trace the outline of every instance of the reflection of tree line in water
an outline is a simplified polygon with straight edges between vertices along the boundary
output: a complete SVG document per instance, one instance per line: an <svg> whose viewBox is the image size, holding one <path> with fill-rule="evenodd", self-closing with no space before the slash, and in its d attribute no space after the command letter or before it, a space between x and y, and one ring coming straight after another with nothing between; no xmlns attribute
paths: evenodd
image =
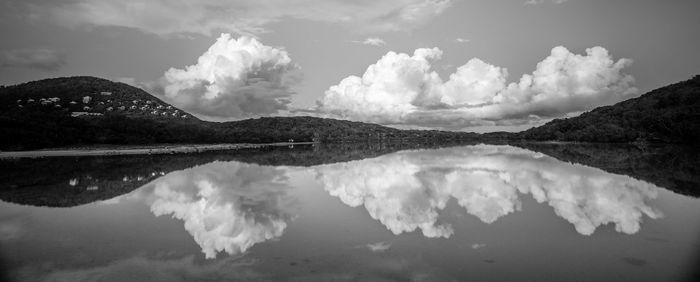
<svg viewBox="0 0 700 282"><path fill-rule="evenodd" d="M661 145L600 144L590 143L575 144L539 143L516 143L515 146L546 154L562 161L576 163L601 169L610 173L626 175L649 182L677 193L700 198L700 148L687 146Z"/></svg>
<svg viewBox="0 0 700 282"><path fill-rule="evenodd" d="M348 161L374 157L404 149L427 147L421 144L387 143L348 143L346 144L323 144L287 146L269 146L231 151L205 152L196 154L146 155L89 157L55 157L28 159L12 159L0 160L0 199L9 202L39 206L60 207L70 207L108 199L128 193L161 176L168 173L216 161L237 161L267 165L311 166L328 163Z"/></svg>
<svg viewBox="0 0 700 282"><path fill-rule="evenodd" d="M333 144L298 145L291 147L272 146L225 152L210 152L191 154L89 157L66 157L0 160L0 198L4 201L38 206L69 207L112 198L130 192L167 173L217 161L238 161L263 165L312 166L371 158L407 149L432 149L452 146L448 144L399 143L339 143ZM544 153L565 162L573 162L602 169L611 173L629 175L675 192L696 197L700 196L700 180L699 149L676 146L638 147L629 145L517 143L516 146Z"/></svg>

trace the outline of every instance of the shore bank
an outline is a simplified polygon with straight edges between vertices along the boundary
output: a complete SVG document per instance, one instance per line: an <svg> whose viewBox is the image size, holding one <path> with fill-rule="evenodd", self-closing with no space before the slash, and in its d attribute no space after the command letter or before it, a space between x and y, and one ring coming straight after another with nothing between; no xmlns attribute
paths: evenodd
<svg viewBox="0 0 700 282"><path fill-rule="evenodd" d="M110 148L87 148L65 149L52 149L24 151L10 151L0 152L0 159L19 158L61 157L82 156L101 156L124 155L161 154L188 153L193 153L209 151L219 151L258 148L268 146L280 146L303 145L313 144L313 142L297 142L293 143L283 142L281 143L249 144L204 144L182 145L174 145L134 146L130 146Z"/></svg>

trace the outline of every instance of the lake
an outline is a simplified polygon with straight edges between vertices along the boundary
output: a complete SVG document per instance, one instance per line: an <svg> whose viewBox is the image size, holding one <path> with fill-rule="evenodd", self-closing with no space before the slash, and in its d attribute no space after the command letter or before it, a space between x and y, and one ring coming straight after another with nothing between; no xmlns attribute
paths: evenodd
<svg viewBox="0 0 700 282"><path fill-rule="evenodd" d="M277 147L195 154L95 157L67 157L0 160L0 268L0 281L178 281L200 280L375 281L500 281L504 280L533 281L682 281L697 278L700 259L700 156L696 149L670 146L640 147L617 145L530 144L516 146L480 144L429 149L381 144Z"/></svg>

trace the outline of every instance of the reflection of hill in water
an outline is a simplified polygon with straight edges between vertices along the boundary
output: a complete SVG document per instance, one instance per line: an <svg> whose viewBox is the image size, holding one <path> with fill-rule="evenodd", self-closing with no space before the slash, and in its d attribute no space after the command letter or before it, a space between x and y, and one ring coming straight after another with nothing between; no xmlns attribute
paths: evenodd
<svg viewBox="0 0 700 282"><path fill-rule="evenodd" d="M291 147L273 146L233 151L209 152L194 154L155 155L89 157L53 157L49 158L0 160L0 200L19 204L54 207L70 207L113 198L130 192L159 177L168 173L216 161L237 161L267 165L308 166L370 158L404 149L436 146L428 144L362 144L299 145Z"/></svg>
<svg viewBox="0 0 700 282"><path fill-rule="evenodd" d="M0 199L9 202L39 206L60 207L70 207L108 199L127 193L171 171L183 169L215 160L212 157L188 154L180 155L150 155L128 156L92 157L62 157L31 159L0 160L0 168L3 172L0 178Z"/></svg>
<svg viewBox="0 0 700 282"><path fill-rule="evenodd" d="M576 163L601 169L610 173L626 175L649 182L677 193L696 197L700 197L700 148L672 145L644 146L640 147L627 144L566 144L544 143L519 143L514 145L527 149L543 153L563 161Z"/></svg>

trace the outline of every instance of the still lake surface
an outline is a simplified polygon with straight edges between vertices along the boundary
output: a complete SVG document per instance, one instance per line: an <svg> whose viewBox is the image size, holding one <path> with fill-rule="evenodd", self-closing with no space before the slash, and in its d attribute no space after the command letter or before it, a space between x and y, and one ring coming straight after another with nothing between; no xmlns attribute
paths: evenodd
<svg viewBox="0 0 700 282"><path fill-rule="evenodd" d="M700 179L696 149L537 145L520 147L482 144L432 149L405 149L376 145L324 148L304 146L179 155L26 159L0 160L0 281L85 281L276 280L311 281L347 280L394 281L510 280L599 281L681 281L695 278L700 260Z"/></svg>

